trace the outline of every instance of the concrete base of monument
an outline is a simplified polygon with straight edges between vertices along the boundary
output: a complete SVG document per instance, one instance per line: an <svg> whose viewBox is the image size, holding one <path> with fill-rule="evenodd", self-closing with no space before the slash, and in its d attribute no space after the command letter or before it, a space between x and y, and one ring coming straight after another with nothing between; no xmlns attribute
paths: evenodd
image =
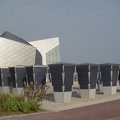
<svg viewBox="0 0 120 120"><path fill-rule="evenodd" d="M24 88L13 88L13 94L15 95L19 95L23 94L23 92Z"/></svg>
<svg viewBox="0 0 120 120"><path fill-rule="evenodd" d="M101 94L102 93L104 92L103 85L104 84L100 84L99 86Z"/></svg>
<svg viewBox="0 0 120 120"><path fill-rule="evenodd" d="M120 85L119 80L117 82L117 89L119 89Z"/></svg>
<svg viewBox="0 0 120 120"><path fill-rule="evenodd" d="M103 86L104 94L105 95L116 94L117 88L117 86Z"/></svg>
<svg viewBox="0 0 120 120"><path fill-rule="evenodd" d="M97 89L80 89L80 92L81 98L95 98L96 90Z"/></svg>
<svg viewBox="0 0 120 120"><path fill-rule="evenodd" d="M6 93L10 94L10 87L8 86L3 86L5 87L0 87L0 93Z"/></svg>
<svg viewBox="0 0 120 120"><path fill-rule="evenodd" d="M56 103L64 103L71 102L72 92L73 91L68 91L70 92L54 92L54 98Z"/></svg>

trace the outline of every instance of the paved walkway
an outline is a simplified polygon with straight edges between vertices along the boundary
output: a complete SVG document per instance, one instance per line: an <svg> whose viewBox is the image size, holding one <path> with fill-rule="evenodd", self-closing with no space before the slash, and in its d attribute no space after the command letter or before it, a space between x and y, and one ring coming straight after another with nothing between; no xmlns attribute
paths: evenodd
<svg viewBox="0 0 120 120"><path fill-rule="evenodd" d="M54 100L52 89L49 89L46 100L43 101L42 108L48 110L47 112L39 113L25 114L21 115L0 117L0 120L68 120L66 119L73 120L120 120L120 93L119 89L118 91L115 95L111 95L105 96L105 95L98 92L97 93L95 98L91 99L86 99L80 98L79 89L74 88L73 91L72 98L70 103L55 103Z"/></svg>
<svg viewBox="0 0 120 120"><path fill-rule="evenodd" d="M120 100L113 100L115 101L106 102L93 105L91 105L83 107L74 108L74 109L65 110L57 112L52 112L51 110L51 112L36 114L22 115L16 116L12 117L14 116L4 118L0 118L0 120L120 120Z"/></svg>

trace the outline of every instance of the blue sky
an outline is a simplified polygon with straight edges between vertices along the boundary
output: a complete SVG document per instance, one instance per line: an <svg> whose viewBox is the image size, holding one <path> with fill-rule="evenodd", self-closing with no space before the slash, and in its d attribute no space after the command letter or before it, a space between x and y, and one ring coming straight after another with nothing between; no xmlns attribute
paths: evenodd
<svg viewBox="0 0 120 120"><path fill-rule="evenodd" d="M116 63L120 63L120 58L119 54L120 46L120 0L0 0L0 35L5 31L10 32L26 40L26 41L30 41L49 38L56 37L60 37L60 42L61 60L62 62L83 63L104 63L109 62Z"/></svg>

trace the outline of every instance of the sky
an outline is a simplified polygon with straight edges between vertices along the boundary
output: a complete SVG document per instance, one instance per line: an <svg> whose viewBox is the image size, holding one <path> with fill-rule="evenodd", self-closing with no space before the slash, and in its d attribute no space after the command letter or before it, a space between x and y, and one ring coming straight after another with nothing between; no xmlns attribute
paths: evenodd
<svg viewBox="0 0 120 120"><path fill-rule="evenodd" d="M60 48L61 62L76 63L76 64L87 63L96 63L98 64L110 62L111 63L120 63L120 54L119 56L120 48L120 0L0 0L0 35L6 31L7 31L19 37L20 37L29 42L34 40L38 40L56 37L59 37L60 41Z"/></svg>

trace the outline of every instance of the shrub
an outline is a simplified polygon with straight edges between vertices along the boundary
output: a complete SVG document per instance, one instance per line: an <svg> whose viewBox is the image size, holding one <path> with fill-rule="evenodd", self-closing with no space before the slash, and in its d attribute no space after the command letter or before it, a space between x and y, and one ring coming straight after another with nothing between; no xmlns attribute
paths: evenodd
<svg viewBox="0 0 120 120"><path fill-rule="evenodd" d="M17 106L17 102L16 98L8 94L0 94L0 111L3 112L10 112L14 111L14 112L18 111Z"/></svg>
<svg viewBox="0 0 120 120"><path fill-rule="evenodd" d="M34 84L32 83L34 82L30 82L30 85L27 85L29 84L24 82L25 89L24 90L24 95L26 99L32 101L32 102L36 102L40 103L41 102L45 99L45 95L47 91L49 88L50 87L46 85L46 84L42 86L43 85L39 85L37 89Z"/></svg>
<svg viewBox="0 0 120 120"><path fill-rule="evenodd" d="M39 111L40 103L45 99L45 95L49 87L49 86L46 85L42 86L40 85L38 88L34 87L33 83L31 82L30 81L30 85L29 85L25 83L24 84L25 86L24 93L18 96L14 96L9 94L0 94L0 114L3 113L8 113L20 111L24 113L28 113L34 111L35 113L38 109Z"/></svg>

